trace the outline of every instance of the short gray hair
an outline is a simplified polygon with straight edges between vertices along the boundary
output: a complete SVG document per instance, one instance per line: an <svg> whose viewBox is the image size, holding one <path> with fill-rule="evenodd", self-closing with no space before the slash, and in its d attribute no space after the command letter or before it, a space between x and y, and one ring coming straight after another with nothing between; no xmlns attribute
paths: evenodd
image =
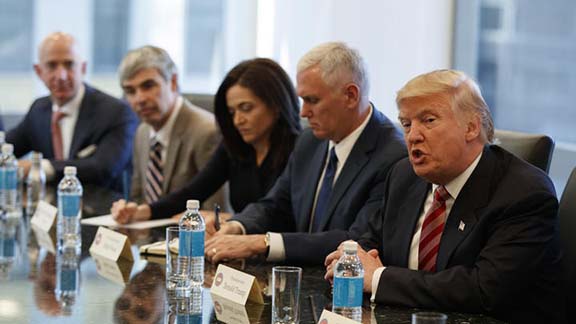
<svg viewBox="0 0 576 324"><path fill-rule="evenodd" d="M322 80L332 87L350 81L356 84L360 89L360 93L363 98L368 98L369 92L369 83L367 70L363 59L357 50L350 47L346 44L342 42L328 42L319 45L307 52L299 61L297 67L297 72L300 73L317 65L320 69ZM346 79L351 76L351 80Z"/></svg>
<svg viewBox="0 0 576 324"><path fill-rule="evenodd" d="M460 71L443 69L445 70L437 70L424 74L418 76L412 79L397 93L396 102L399 108L402 101L409 98L425 97L443 95L449 97L453 111L457 109L468 115L472 114L478 117L481 123L481 136L484 143L489 143L493 142L494 136L494 127L492 117L488 106L483 98L478 84L464 73Z"/></svg>
<svg viewBox="0 0 576 324"><path fill-rule="evenodd" d="M126 55L120 64L118 70L120 81L120 83L130 79L139 72L144 69L152 68L156 69L165 80L169 81L175 73L177 75L177 68L167 52L161 48L149 45L147 45L136 49L130 50Z"/></svg>

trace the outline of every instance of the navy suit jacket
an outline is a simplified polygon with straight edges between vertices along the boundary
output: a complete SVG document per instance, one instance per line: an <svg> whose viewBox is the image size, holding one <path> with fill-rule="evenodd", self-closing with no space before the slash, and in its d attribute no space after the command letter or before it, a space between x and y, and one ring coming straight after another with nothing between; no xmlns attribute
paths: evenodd
<svg viewBox="0 0 576 324"><path fill-rule="evenodd" d="M328 148L328 140L320 140L315 137L310 129L306 129L300 136L291 155L287 167L266 196L257 202L249 205L239 214L231 218L242 223L249 235L268 232L282 232L287 262L307 262L322 263L326 255L337 247L338 241L328 245L318 234L309 234L309 224L318 182L323 170ZM384 184L389 168L397 161L407 155L402 136L390 120L374 108L371 118L356 142L334 185L325 215L320 226L321 231L337 229L347 230L357 217L375 212L380 205Z"/></svg>
<svg viewBox="0 0 576 324"><path fill-rule="evenodd" d="M437 261L437 272L432 273L407 269L411 241L431 184L416 175L408 159L401 160L390 172L381 212L374 215L359 242L366 250L377 248L385 269L381 274L375 301L382 304L465 312L484 313L515 323L563 323L563 301L559 285L560 273L560 254L557 212L558 206L553 185L545 173L523 161L497 146L486 146L479 163L457 197L447 219L441 239Z"/></svg>
<svg viewBox="0 0 576 324"><path fill-rule="evenodd" d="M63 176L63 170L65 166L76 166L80 180L84 183L90 183L110 188L119 189L122 183L122 173L130 165L133 139L138 120L127 104L98 90L86 85L84 98L82 99L69 154L70 160L54 161L51 131L52 102L50 97L43 97L36 100L20 124L6 134L6 142L14 144L15 156L20 157L31 151L41 152L45 158L50 160L56 172L54 180L58 182ZM87 156L79 157L78 153L90 146L96 149Z"/></svg>

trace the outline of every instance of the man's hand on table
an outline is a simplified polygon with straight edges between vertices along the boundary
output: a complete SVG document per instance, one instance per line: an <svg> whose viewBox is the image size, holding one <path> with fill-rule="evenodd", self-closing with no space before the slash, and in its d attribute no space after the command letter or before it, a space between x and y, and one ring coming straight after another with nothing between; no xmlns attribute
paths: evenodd
<svg viewBox="0 0 576 324"><path fill-rule="evenodd" d="M216 232L211 238L207 239L205 246L205 256L210 262L215 263L226 260L250 258L251 257L264 254L266 251L265 235L237 235L242 233L240 225L235 222L227 222L221 227L220 231Z"/></svg>
<svg viewBox="0 0 576 324"><path fill-rule="evenodd" d="M123 199L121 199L115 202L114 202L111 208L111 214L118 224L125 224L133 222L149 220L151 216L151 211L149 205L145 204L139 205L133 202L128 202Z"/></svg>
<svg viewBox="0 0 576 324"><path fill-rule="evenodd" d="M358 245L358 257L359 257L364 269L364 284L363 286L364 292L371 293L372 289L372 278L374 273L377 268L384 267L378 256L378 250L374 249L367 252ZM338 260L343 253L343 244L340 245L337 250L331 253L326 257L325 262L326 270L325 279L332 283L334 274L334 268Z"/></svg>

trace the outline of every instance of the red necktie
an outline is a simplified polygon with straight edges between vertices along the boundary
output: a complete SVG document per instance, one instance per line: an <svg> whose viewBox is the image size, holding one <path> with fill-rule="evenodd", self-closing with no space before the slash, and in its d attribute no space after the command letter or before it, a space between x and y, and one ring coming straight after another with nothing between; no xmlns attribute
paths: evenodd
<svg viewBox="0 0 576 324"><path fill-rule="evenodd" d="M52 113L51 129L52 135L52 141L54 157L57 160L64 160L63 153L63 144L61 128L59 123L62 118L66 116L66 113L60 111L56 111Z"/></svg>
<svg viewBox="0 0 576 324"><path fill-rule="evenodd" d="M432 205L425 216L421 231L419 247L419 269L430 272L435 272L437 255L438 255L439 246L446 218L446 200L450 198L450 195L447 191L444 186L438 186L434 192L434 199Z"/></svg>

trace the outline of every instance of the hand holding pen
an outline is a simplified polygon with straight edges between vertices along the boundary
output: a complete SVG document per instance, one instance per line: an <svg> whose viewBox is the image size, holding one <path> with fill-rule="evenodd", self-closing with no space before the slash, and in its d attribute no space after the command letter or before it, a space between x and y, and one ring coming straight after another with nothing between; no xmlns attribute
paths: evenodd
<svg viewBox="0 0 576 324"><path fill-rule="evenodd" d="M216 202L214 205L214 226L217 232L218 231L220 230L220 207Z"/></svg>

